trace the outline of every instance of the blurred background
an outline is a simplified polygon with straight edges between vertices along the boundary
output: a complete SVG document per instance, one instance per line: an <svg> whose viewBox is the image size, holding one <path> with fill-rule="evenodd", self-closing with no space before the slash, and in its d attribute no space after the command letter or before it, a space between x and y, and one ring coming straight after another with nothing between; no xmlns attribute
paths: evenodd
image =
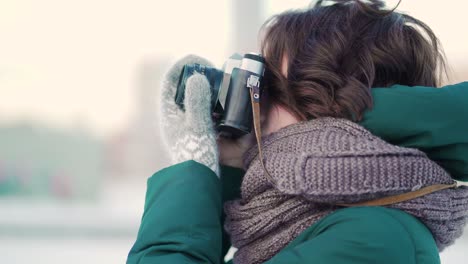
<svg viewBox="0 0 468 264"><path fill-rule="evenodd" d="M311 1L239 0L218 1L212 0L187 1L103 0L0 0L0 263L123 263L135 239L143 209L146 179L169 162L158 133L156 110L158 106L157 95L161 76L173 61L191 52L207 58L219 66L234 52L257 51L257 32L263 21L270 16L287 9L306 7ZM468 2L452 0L439 1L433 0L420 1L404 0L398 9L427 22L439 37L445 49L451 69L451 79L446 83L457 83L468 79L468 37L461 21L468 7ZM442 255L442 263L467 263L461 259L468 245L468 233ZM398 1L387 1L388 6L394 6Z"/></svg>

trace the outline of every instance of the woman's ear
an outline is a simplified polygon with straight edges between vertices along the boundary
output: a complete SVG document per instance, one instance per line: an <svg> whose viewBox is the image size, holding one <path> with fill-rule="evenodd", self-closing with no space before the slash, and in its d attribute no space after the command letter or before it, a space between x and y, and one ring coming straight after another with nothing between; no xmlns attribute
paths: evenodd
<svg viewBox="0 0 468 264"><path fill-rule="evenodd" d="M288 58L287 54L284 54L282 58L281 67L281 72L286 79L288 76Z"/></svg>

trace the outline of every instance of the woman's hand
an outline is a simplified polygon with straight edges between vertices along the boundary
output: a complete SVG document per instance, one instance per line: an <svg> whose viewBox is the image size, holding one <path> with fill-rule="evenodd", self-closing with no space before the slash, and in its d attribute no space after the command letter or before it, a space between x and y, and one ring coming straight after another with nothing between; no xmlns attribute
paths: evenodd
<svg viewBox="0 0 468 264"><path fill-rule="evenodd" d="M225 138L218 136L217 141L220 156L219 157L220 164L243 169L243 156L246 151L255 143L255 137L253 132L240 138L236 139L231 139Z"/></svg>
<svg viewBox="0 0 468 264"><path fill-rule="evenodd" d="M160 128L166 144L170 150L170 154L173 162L178 163L189 160L193 160L205 165L210 168L219 176L219 170L218 151L216 142L216 138L211 117L211 94L210 85L205 76L197 73L192 76L187 80L184 101L185 111L180 108L175 102L175 96L180 75L184 65L189 64L197 63L213 67L210 62L200 57L189 55L178 61L168 72L165 77L162 88L160 116L161 123Z"/></svg>

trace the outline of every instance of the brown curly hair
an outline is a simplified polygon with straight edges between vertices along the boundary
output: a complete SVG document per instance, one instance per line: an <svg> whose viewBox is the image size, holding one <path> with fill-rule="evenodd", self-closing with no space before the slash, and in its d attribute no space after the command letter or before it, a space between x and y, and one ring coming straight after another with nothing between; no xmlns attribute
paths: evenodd
<svg viewBox="0 0 468 264"><path fill-rule="evenodd" d="M371 87L387 87L397 84L412 86L438 86L440 78L446 72L445 57L438 39L430 28L423 22L409 15L386 9L383 1L377 0L364 1L356 0L336 0L334 1L318 1L315 5L304 10L287 11L268 19L262 27L261 50L266 59L265 90L271 100L285 107L300 120L326 116L346 118L355 121L361 120L365 110L371 109L373 104ZM282 74L281 69L283 56L287 57L287 77Z"/></svg>

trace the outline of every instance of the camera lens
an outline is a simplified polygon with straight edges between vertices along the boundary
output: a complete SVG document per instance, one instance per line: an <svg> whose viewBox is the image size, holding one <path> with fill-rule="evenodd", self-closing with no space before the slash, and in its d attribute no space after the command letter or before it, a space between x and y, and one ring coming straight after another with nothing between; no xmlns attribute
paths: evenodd
<svg viewBox="0 0 468 264"><path fill-rule="evenodd" d="M262 58L264 57L260 55L262 54L254 53L248 53L244 55L244 58L246 58L260 62L264 64L265 62L264 58Z"/></svg>
<svg viewBox="0 0 468 264"><path fill-rule="evenodd" d="M240 68L256 74L260 76L263 76L264 72L264 65L265 61L263 57L259 54L253 53L247 53L249 54L245 54L241 64Z"/></svg>
<svg viewBox="0 0 468 264"><path fill-rule="evenodd" d="M225 112L218 129L235 138L246 134L250 132L252 127L252 111L249 86L249 81L252 77L256 77L259 86L260 85L264 71L264 59L260 54L250 53L244 55L239 68L235 68L232 72L231 80L227 96Z"/></svg>

